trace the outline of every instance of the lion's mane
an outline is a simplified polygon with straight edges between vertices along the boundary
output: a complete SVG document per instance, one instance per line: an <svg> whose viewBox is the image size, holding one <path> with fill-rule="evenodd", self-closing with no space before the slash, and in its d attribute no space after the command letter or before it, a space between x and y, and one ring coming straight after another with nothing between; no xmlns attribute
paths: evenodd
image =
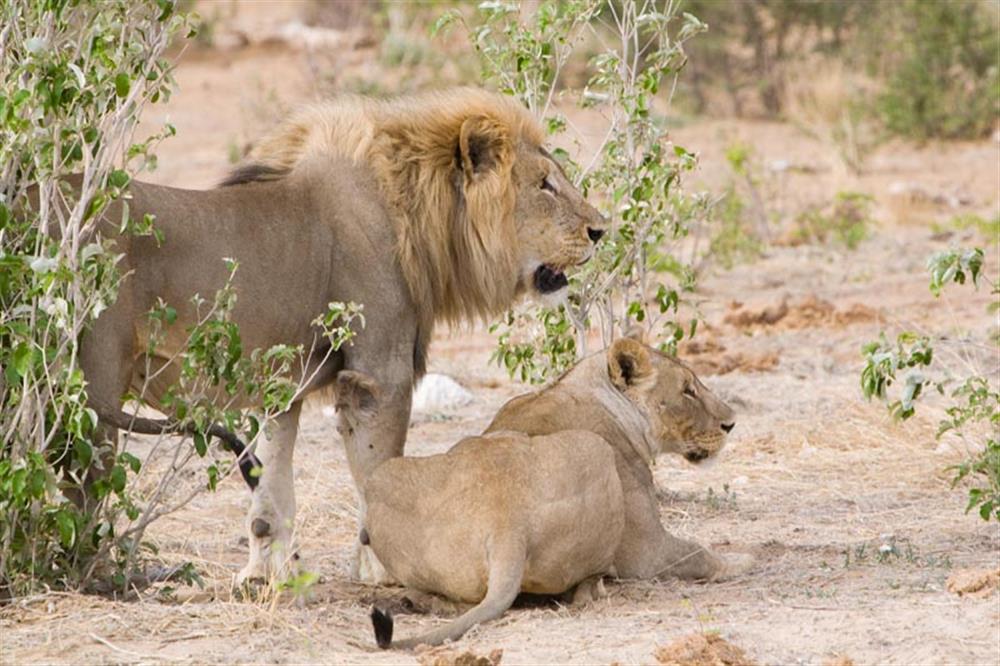
<svg viewBox="0 0 1000 666"><path fill-rule="evenodd" d="M236 169L222 185L284 178L307 163L335 155L371 169L396 225L397 255L413 299L423 321L421 328L428 332L436 319L450 323L490 317L504 310L514 298L519 273L517 239L512 213L517 190L511 173L519 140L540 146L545 135L530 113L511 98L477 89L461 88L443 92L383 100L349 96L303 108L255 146L244 165ZM461 164L463 149L489 153L489 168L473 174L455 167ZM465 140L476 142L473 147L460 145Z"/></svg>

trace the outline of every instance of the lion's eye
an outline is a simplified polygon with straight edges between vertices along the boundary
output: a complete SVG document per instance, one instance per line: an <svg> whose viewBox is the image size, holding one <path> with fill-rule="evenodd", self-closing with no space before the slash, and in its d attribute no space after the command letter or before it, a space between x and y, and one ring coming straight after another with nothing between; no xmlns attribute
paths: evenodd
<svg viewBox="0 0 1000 666"><path fill-rule="evenodd" d="M683 389L683 394L688 397L695 398L696 395L693 389L690 385L686 385Z"/></svg>
<svg viewBox="0 0 1000 666"><path fill-rule="evenodd" d="M541 182L540 187L542 190L547 191L555 195L556 189L550 182L547 177L544 177Z"/></svg>

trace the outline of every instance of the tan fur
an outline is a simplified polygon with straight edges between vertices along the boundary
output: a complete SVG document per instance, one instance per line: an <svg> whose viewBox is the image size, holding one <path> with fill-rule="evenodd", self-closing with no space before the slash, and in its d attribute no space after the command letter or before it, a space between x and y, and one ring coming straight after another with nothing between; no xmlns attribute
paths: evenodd
<svg viewBox="0 0 1000 666"><path fill-rule="evenodd" d="M413 298L423 313L453 323L474 318L488 318L506 309L519 288L519 230L509 222L517 206L517 191L527 184L513 172L516 160L549 161L537 153L545 138L533 116L513 99L469 87L412 97L383 100L347 96L333 103L317 104L298 113L263 141L250 153L249 161L286 174L319 155L336 154L370 167L395 221L397 237L397 253ZM470 141L479 144L472 147L489 153L492 167L477 173L469 159ZM592 228L603 228L605 222L579 199L575 213ZM464 201L456 200L455 163L457 150L463 155L462 184ZM530 230L532 206L521 206L522 226ZM568 255L562 269L580 260ZM585 254L589 244L578 242Z"/></svg>
<svg viewBox="0 0 1000 666"><path fill-rule="evenodd" d="M312 378L296 400L332 384L342 369L369 373L381 386L380 413L356 432L346 453L353 477L359 485L380 462L403 453L413 384L423 371L434 324L487 317L508 308L522 294L563 289L563 270L587 260L604 220L581 196L542 147L543 134L532 117L508 97L472 89L461 90L384 101L347 97L307 108L258 144L248 162L238 167L222 187L201 192L133 182L130 187L129 213L134 220L151 214L164 240L120 234L121 201L109 207L101 231L123 255L119 268L127 275L115 304L103 312L81 341L81 362L91 400L111 438L122 396L131 388L156 406L180 373L174 361L199 313L191 297L210 298L226 281L225 257L238 260L233 320L239 327L245 353L279 344L318 350L298 377ZM251 558L240 578L256 577L279 571L294 551L290 544L295 510L291 465L299 411L293 404L259 448L264 467L248 518ZM362 303L367 324L349 346L324 358L324 341L312 323L334 300ZM148 314L161 298L178 312L154 354L146 354ZM251 407L259 397L239 392L230 406ZM545 282L538 276L554 272L561 280Z"/></svg>
<svg viewBox="0 0 1000 666"><path fill-rule="evenodd" d="M617 340L607 352L586 358L550 387L509 401L481 437L466 438L446 454L424 458L399 458L380 465L363 489L370 510L365 524L371 546L391 575L404 585L480 604L449 625L424 636L392 644L401 648L457 638L473 624L497 617L507 609L518 591L558 594L582 584L576 596L587 598L601 574L648 578L672 575L695 579L716 579L737 569L699 546L670 536L661 526L650 465L657 455L673 452L698 461L719 453L734 415L681 363L631 338ZM352 420L369 418L376 410L372 383L356 376L340 386L342 394L365 396L342 400ZM350 404L366 403L367 410L350 408Z"/></svg>
<svg viewBox="0 0 1000 666"><path fill-rule="evenodd" d="M616 575L625 578L650 578L664 576L712 580L741 571L749 564L747 558L735 558L729 563L697 544L674 537L661 525L651 467L657 455L674 453L696 463L716 455L722 449L728 430L734 426L732 410L703 385L689 368L680 361L629 337L617 340L606 353L585 358L550 387L512 399L502 407L486 431L515 430L534 436L554 433L572 428L586 430L602 436L615 450L616 468L623 487L626 525L615 559Z"/></svg>

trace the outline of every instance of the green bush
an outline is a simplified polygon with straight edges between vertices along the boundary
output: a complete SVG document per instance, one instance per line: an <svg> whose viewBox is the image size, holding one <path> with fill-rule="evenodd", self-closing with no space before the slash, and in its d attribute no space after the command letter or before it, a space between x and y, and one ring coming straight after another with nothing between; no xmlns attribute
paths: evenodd
<svg viewBox="0 0 1000 666"><path fill-rule="evenodd" d="M915 139L941 138L975 138L987 135L994 127L1000 113L1000 32L996 29L1000 16L996 5L975 0L907 0L888 4L885 22L892 27L885 47L886 71L885 89L878 99L878 108L888 131Z"/></svg>
<svg viewBox="0 0 1000 666"><path fill-rule="evenodd" d="M0 349L0 600L47 586L74 586L126 591L141 553L149 551L142 534L149 524L214 485L235 466L231 454L211 448L210 427L220 422L230 431L248 432L251 442L272 417L286 409L302 387L289 378L308 352L298 347L245 350L231 315L237 296L228 281L216 294L193 295L201 319L187 329L187 345L175 358L181 380L163 398L174 424L186 437L169 448L167 469L154 479L127 432L116 444L102 435L96 412L87 405L87 384L79 365L79 342L95 318L113 304L124 276L117 269L120 249L97 228L111 202L122 202L120 232L162 236L151 216L137 221L128 215L129 183L136 172L155 163L151 148L174 128L135 143L132 136L143 106L164 99L171 92L170 65L160 57L177 32L191 27L194 17L176 14L173 0L24 0L0 5ZM334 304L314 322L334 350L351 339L351 322L361 317L357 305ZM163 302L149 313L152 352L164 328L176 320L176 308ZM206 483L181 490L177 480L187 464L200 461ZM230 408L238 394L250 395L261 404L253 413ZM220 405L204 398L221 392L230 401ZM238 265L230 261L230 280ZM130 398L142 405L142 393ZM151 451L162 450L158 439Z"/></svg>
<svg viewBox="0 0 1000 666"><path fill-rule="evenodd" d="M891 343L883 333L878 340L866 344L862 351L865 361L861 376L862 393L869 399L875 397L884 401L890 413L897 419L908 419L915 414L918 401L932 388L948 399L945 415L939 422L937 437L950 432L971 440L978 452L952 468L954 486L965 480L971 481L966 512L975 510L983 520L1000 520L1000 399L995 366L986 372L977 371L971 363L964 363L958 368L947 367L934 353L934 343L946 343L945 339L932 340L930 336L904 331ZM1000 283L988 279L982 273L985 255L981 248L950 250L937 253L928 260L931 290L937 297L947 285L971 283L978 287L980 280L988 283L994 299L988 310L993 317L1000 308ZM1000 341L993 340L991 350L994 361L1000 353Z"/></svg>
<svg viewBox="0 0 1000 666"><path fill-rule="evenodd" d="M665 349L674 349L679 340L694 333L695 322L681 322L677 309L685 292L693 288L693 268L678 258L677 243L687 234L689 221L705 214L707 199L687 196L680 187L681 175L695 166L695 155L669 141L660 113L676 78L686 61L684 44L704 28L697 18L650 0L607 3L596 0L574 0L570 2L542 2L534 11L506 1L482 3L473 19L454 9L437 22L436 29L460 21L481 59L484 79L520 100L539 117L552 135L572 132L566 117L559 113L558 104L575 103L600 110L607 124L593 130L605 138L590 164L577 164L563 148L553 151L580 188L598 203L610 221L610 228L596 247L595 257L571 277L569 301L553 308L528 304L510 312L490 329L499 336L494 358L515 377L537 383L560 373L588 351L588 332L596 326L605 345L620 332L638 323L656 335ZM577 46L588 37L603 45L587 64L587 83L581 91L563 87L562 76Z"/></svg>
<svg viewBox="0 0 1000 666"><path fill-rule="evenodd" d="M138 460L94 440L97 416L86 404L86 385L77 362L77 342L92 319L114 302L119 282L115 249L94 233L97 218L110 201L124 197L131 173L152 158L148 150L159 136L134 144L131 139L142 105L164 99L170 92L169 65L159 57L187 18L174 15L172 2L25 0L0 4L0 201L0 365L5 369L0 385L0 577L0 596L28 591L39 582L79 581L95 570L95 558L113 531L113 516L122 511L135 516L136 507L125 491L127 475L138 470ZM68 499L84 493L92 497L86 511ZM85 484L94 466L102 466L99 483ZM79 188L69 187L65 177L73 172L81 176ZM146 220L134 225L127 218L121 223L141 232ZM28 200L33 187L38 198Z"/></svg>
<svg viewBox="0 0 1000 666"><path fill-rule="evenodd" d="M834 241L853 251L864 240L870 236L874 220L871 214L873 199L870 195L854 192L839 192L829 205L811 208L798 216L792 235L795 240L802 242L824 242Z"/></svg>
<svg viewBox="0 0 1000 666"><path fill-rule="evenodd" d="M898 0L875 2L868 0L686 0L683 9L698 16L709 26L708 34L691 47L692 66L680 89L698 114L722 107L738 116L757 115L780 117L788 112L789 90L789 75L799 70L815 73L815 62L824 58L840 61L855 72L868 72L874 91L860 95L847 108L846 129L857 129L860 111L877 118L888 132L910 138L979 138L993 130L1000 112L999 13L997 3L981 0ZM847 163L854 169L864 155L851 149ZM847 137L838 144L850 146L854 138Z"/></svg>
<svg viewBox="0 0 1000 666"><path fill-rule="evenodd" d="M737 142L727 147L725 156L732 173L729 182L721 199L710 211L712 234L706 259L717 261L724 269L731 269L736 263L752 261L760 257L770 236L769 228L771 215L766 208L767 194L763 191L767 182L750 145Z"/></svg>

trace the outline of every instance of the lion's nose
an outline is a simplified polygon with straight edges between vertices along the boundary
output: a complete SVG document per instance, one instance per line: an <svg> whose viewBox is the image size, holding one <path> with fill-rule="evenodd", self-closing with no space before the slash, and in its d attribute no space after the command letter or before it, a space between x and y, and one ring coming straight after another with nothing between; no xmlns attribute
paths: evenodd
<svg viewBox="0 0 1000 666"><path fill-rule="evenodd" d="M733 423L725 423L721 424L721 429L727 433L731 432L732 430L735 426L735 422L731 422Z"/></svg>
<svg viewBox="0 0 1000 666"><path fill-rule="evenodd" d="M589 238L591 242L596 243L604 234L604 230L595 228L587 228L587 233Z"/></svg>

